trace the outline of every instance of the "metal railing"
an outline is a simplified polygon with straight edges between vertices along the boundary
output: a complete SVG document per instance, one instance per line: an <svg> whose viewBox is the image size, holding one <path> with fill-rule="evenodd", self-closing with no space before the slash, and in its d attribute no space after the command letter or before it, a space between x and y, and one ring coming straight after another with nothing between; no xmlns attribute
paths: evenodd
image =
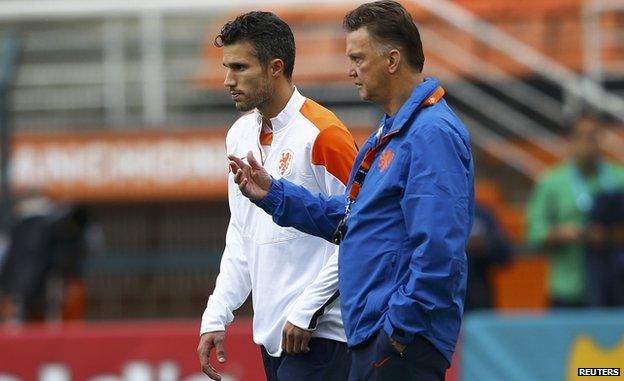
<svg viewBox="0 0 624 381"><path fill-rule="evenodd" d="M201 94L192 92L192 83L202 64L201 51L207 25L225 12L240 12L257 8L269 9L274 6L304 6L310 3L302 0L281 1L201 0L168 1L164 0L143 1L96 0L73 2L54 0L45 1L25 0L19 1L3 1L0 7L0 25L14 25L26 32L26 55L53 49L74 49L76 54L99 57L99 59L79 58L74 62L25 64L21 69L15 107L18 112L30 113L59 111L68 108L78 111L100 111L106 124L113 125L138 124L148 126L161 126L170 121L168 108L201 107ZM169 40L174 47L180 34L185 44L191 44L192 53L173 57L167 54ZM195 23L184 23L176 29L166 22L177 17L196 18ZM36 23L56 26L56 32L44 29L39 33L31 28ZM333 1L321 0L314 4L336 5ZM70 27L72 23L82 24L77 32ZM65 32L60 23L71 24ZM179 84L186 86L188 91L179 91ZM50 43L55 33L61 37ZM52 118L42 116L49 124ZM74 86L59 89L59 85Z"/></svg>
<svg viewBox="0 0 624 381"><path fill-rule="evenodd" d="M544 118L561 123L572 109L581 101L624 123L624 99L602 87L601 56L594 39L601 34L594 28L599 28L598 16L600 12L624 9L624 1L615 2L595 1L585 8L585 18L594 29L586 29L585 34L593 36L591 42L586 38L585 56L587 76L579 75L523 42L487 22L471 12L448 0L414 0L414 2L461 31L467 33L476 40L484 43L487 47L498 51L554 84L570 95L559 100L525 83L452 41L430 30L423 29L428 48L440 57L453 57L445 63L468 76L472 74L465 66L467 61L473 63L502 79L501 81L489 81L488 85ZM535 121L467 81L461 84L461 79L444 68L435 68L439 72L443 72L446 78L451 80L454 95L462 102L495 121L500 128L535 145L559 158L563 157L566 151L567 142ZM474 135L475 143L522 173L531 177L546 165L535 157L531 160L517 152L511 156L486 145L485 141L493 141L501 138L479 123L479 119L471 118L473 125L478 127L481 132ZM610 155L624 161L624 140L619 134L610 134L610 143L603 147ZM513 158L524 157L521 161ZM570 106L566 102L575 103Z"/></svg>
<svg viewBox="0 0 624 381"><path fill-rule="evenodd" d="M624 121L624 99L606 90L598 83L591 78L579 75L570 69L558 63L527 44L498 29L450 0L413 0L420 6L463 31L470 34L474 38L485 43L521 64L531 69L545 78L559 85L563 89L589 104L597 109L609 114L621 121Z"/></svg>

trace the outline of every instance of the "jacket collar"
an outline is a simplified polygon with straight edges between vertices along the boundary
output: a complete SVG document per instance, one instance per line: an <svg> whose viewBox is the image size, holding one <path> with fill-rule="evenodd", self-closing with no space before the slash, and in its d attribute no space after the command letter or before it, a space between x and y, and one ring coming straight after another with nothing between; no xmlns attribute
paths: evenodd
<svg viewBox="0 0 624 381"><path fill-rule="evenodd" d="M388 133L400 130L410 119L414 113L418 110L420 105L439 87L439 80L433 77L427 77L424 81L416 86L408 99L401 107L395 116L394 122L392 127L388 132ZM381 127L383 127L385 116L380 123Z"/></svg>
<svg viewBox="0 0 624 381"><path fill-rule="evenodd" d="M291 122L298 114L306 99L306 98L299 93L297 88L295 86L293 93L291 97L284 108L279 114L274 117L270 119L272 127L274 133L288 126ZM262 124L262 116L259 110L255 109L254 112L256 116L257 123L261 126Z"/></svg>

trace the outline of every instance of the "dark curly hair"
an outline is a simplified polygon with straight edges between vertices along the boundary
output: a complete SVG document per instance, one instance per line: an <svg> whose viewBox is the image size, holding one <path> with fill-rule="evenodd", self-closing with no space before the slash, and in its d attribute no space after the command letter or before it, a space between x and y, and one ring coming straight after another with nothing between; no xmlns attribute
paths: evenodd
<svg viewBox="0 0 624 381"><path fill-rule="evenodd" d="M254 11L243 14L228 22L223 26L214 41L215 46L220 47L246 41L253 46L255 55L264 69L268 67L270 60L277 58L284 62L284 74L289 80L292 76L294 67L295 55L295 43L293 34L288 24L271 12L266 12Z"/></svg>

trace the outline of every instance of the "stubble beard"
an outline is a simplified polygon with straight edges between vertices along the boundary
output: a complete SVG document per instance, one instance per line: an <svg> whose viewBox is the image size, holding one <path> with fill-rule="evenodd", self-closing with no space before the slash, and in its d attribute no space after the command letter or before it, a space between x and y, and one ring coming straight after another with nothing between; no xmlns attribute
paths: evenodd
<svg viewBox="0 0 624 381"><path fill-rule="evenodd" d="M258 87L257 91L249 95L248 100L241 102L235 103L236 109L241 112L247 112L252 110L256 108L260 105L268 100L271 92L269 86L268 81L262 81Z"/></svg>

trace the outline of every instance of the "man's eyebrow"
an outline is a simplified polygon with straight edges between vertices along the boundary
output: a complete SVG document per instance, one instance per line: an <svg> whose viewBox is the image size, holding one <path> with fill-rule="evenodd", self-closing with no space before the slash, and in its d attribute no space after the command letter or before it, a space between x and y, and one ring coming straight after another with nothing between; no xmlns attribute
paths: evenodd
<svg viewBox="0 0 624 381"><path fill-rule="evenodd" d="M249 64L245 62L235 61L233 62L222 62L223 66L228 67L234 66L247 67Z"/></svg>

